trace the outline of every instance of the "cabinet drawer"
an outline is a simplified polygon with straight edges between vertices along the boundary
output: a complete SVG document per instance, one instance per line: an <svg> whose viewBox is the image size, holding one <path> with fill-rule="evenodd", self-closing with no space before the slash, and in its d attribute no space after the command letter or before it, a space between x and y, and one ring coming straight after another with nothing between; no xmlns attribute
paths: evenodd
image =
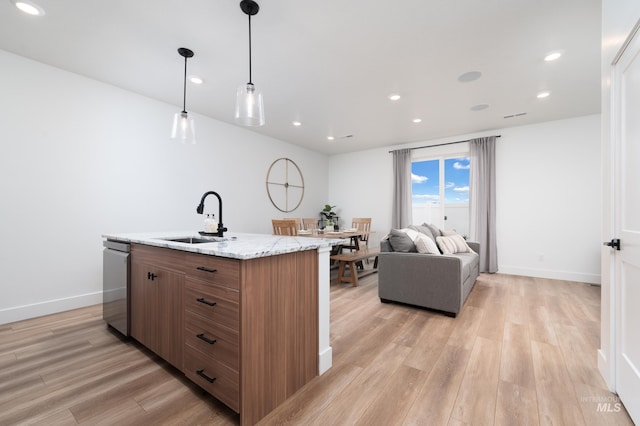
<svg viewBox="0 0 640 426"><path fill-rule="evenodd" d="M185 310L193 312L203 317L208 320L222 324L236 331L239 331L239 293L231 289L210 285L200 280L187 277L186 281L185 296Z"/></svg>
<svg viewBox="0 0 640 426"><path fill-rule="evenodd" d="M157 247L140 244L131 244L132 260L150 265L153 265L177 272L183 272L186 256L186 252L164 248Z"/></svg>
<svg viewBox="0 0 640 426"><path fill-rule="evenodd" d="M185 259L185 272L190 276L200 278L214 284L235 289L239 289L239 261L232 259L226 259L218 257L198 254L188 253Z"/></svg>
<svg viewBox="0 0 640 426"><path fill-rule="evenodd" d="M209 357L217 360L231 367L237 371L239 367L239 341L238 332L224 326L220 324L206 319L188 310L185 316L185 341L186 345L198 350Z"/></svg>
<svg viewBox="0 0 640 426"><path fill-rule="evenodd" d="M198 351L187 346L185 353L185 375L216 398L237 412L239 412L239 373L221 363L211 359Z"/></svg>

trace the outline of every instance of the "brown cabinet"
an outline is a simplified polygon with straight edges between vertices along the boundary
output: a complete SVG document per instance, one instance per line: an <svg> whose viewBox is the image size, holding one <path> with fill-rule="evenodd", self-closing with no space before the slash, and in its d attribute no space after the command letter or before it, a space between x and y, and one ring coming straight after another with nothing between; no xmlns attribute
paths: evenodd
<svg viewBox="0 0 640 426"><path fill-rule="evenodd" d="M183 335L184 331L183 316L183 298L184 274L157 266L162 264L160 258L155 262L137 262L134 253L131 268L131 336L179 369L183 369Z"/></svg>
<svg viewBox="0 0 640 426"><path fill-rule="evenodd" d="M132 248L132 336L180 369L188 378L240 414L240 424L254 424L318 374L318 257L314 250L243 260L232 259L135 244ZM167 342L172 342L181 350L167 351ZM167 356L175 358L179 352L179 362L173 362ZM180 313L176 304L179 299Z"/></svg>

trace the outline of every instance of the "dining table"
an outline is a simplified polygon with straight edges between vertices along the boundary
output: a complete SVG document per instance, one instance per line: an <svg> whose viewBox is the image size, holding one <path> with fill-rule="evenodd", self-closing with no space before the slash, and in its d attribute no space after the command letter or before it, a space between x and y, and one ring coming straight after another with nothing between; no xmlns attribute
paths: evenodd
<svg viewBox="0 0 640 426"><path fill-rule="evenodd" d="M365 232L354 228L338 231L304 230L298 230L298 237L307 237L331 239L339 239L344 241L333 246L331 250L331 269L338 268L337 282L350 282L353 286L357 286L358 278L373 273L377 272L377 266L378 262L377 258L378 250L377 248L370 253L371 257L375 256L374 268L366 271L363 264L362 259L366 258L369 251L365 246L362 251L359 243L360 237L365 235ZM345 247L356 250L343 253ZM348 265L349 275L345 275L345 265ZM361 257L350 258L354 255Z"/></svg>
<svg viewBox="0 0 640 426"><path fill-rule="evenodd" d="M364 235L364 232L354 228L337 231L331 231L315 229L313 230L299 230L297 236L302 237L324 238L349 240L352 242L349 244L355 246L356 250L360 249L359 243L360 237ZM333 247L338 251L341 251L343 244L339 244Z"/></svg>

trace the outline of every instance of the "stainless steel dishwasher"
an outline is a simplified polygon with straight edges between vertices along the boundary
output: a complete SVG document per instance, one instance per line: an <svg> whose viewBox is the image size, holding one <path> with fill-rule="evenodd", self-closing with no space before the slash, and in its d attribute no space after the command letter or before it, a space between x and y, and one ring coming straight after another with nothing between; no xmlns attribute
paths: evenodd
<svg viewBox="0 0 640 426"><path fill-rule="evenodd" d="M130 244L111 240L107 240L103 242L104 247L103 254L103 319L111 326L125 336L129 336L130 313L129 306L130 251Z"/></svg>

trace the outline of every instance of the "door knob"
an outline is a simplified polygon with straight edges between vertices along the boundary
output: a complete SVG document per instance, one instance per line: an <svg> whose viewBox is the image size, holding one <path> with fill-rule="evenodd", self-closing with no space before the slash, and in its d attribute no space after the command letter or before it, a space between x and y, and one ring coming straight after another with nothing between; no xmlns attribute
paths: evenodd
<svg viewBox="0 0 640 426"><path fill-rule="evenodd" d="M611 247L619 251L621 250L621 243L620 239L612 239L612 240L608 242L604 242L603 245Z"/></svg>

